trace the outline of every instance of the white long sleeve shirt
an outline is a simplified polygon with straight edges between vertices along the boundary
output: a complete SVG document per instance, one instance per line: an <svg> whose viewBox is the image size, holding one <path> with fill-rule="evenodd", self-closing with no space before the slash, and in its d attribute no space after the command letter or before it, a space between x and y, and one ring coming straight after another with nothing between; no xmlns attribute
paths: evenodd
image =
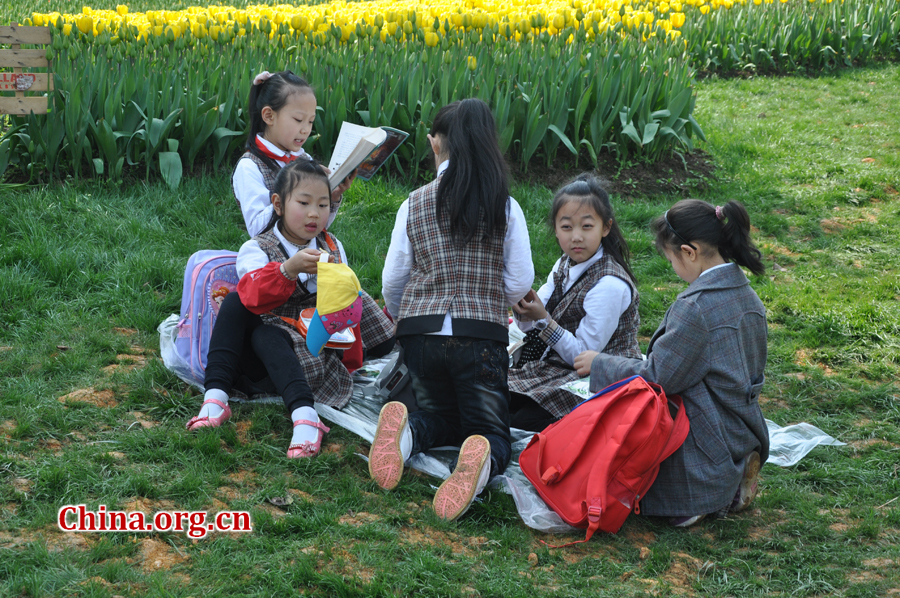
<svg viewBox="0 0 900 598"><path fill-rule="evenodd" d="M530 239L524 215L519 204L511 196L507 205L507 225L503 248L503 270L504 294L508 305L514 305L530 290L534 279L534 269L531 257ZM394 316L398 315L405 287L409 280L414 261L414 251L407 233L407 227L409 212L409 199L403 202L398 211L382 275L382 293L388 311ZM448 336L452 335L452 319L448 311L445 316L441 331L432 334ZM449 165L449 161L444 161L437 169L438 176L444 172Z"/></svg>
<svg viewBox="0 0 900 598"><path fill-rule="evenodd" d="M242 158L238 162L233 175L233 188L235 195L239 202L247 231L251 238L259 234L269 222L273 213L270 190L265 185L262 173L254 162L248 158ZM291 155L299 159L312 160L311 156L302 149L297 152L284 152L258 134L257 139L272 153L279 156ZM336 210L332 209L330 213L326 228L330 227L336 215ZM287 164L284 162L274 161L282 168Z"/></svg>
<svg viewBox="0 0 900 598"><path fill-rule="evenodd" d="M586 295L584 301L585 316L579 324L574 334L562 328L557 329L561 335L558 341L550 347L554 350L570 365L574 365L575 358L584 351L602 351L617 328L619 319L628 308L632 300L630 287L626 282L615 276L602 277ZM568 291L588 268L603 257L602 245L595 254L585 262L571 267L563 287L563 292ZM554 289L554 275L559 269L563 259L569 259L565 255L555 263L547 280L536 293L546 307ZM533 329L533 321L520 321L516 323L523 332Z"/></svg>

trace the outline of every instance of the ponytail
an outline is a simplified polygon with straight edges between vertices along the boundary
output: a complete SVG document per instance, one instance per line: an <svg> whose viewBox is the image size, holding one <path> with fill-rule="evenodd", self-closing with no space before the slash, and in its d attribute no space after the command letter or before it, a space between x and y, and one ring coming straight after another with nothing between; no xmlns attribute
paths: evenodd
<svg viewBox="0 0 900 598"><path fill-rule="evenodd" d="M750 218L745 208L740 202L732 200L723 206L714 206L701 200L690 199L677 202L664 216L657 219L652 226L656 236L656 247L660 252L666 249L673 250L692 241L699 241L710 247L715 248L724 260L735 263L758 275L764 273L765 267L762 261L762 254L750 238Z"/></svg>
<svg viewBox="0 0 900 598"><path fill-rule="evenodd" d="M552 202L548 223L552 231L555 231L556 218L561 208L566 204L572 201L576 201L593 209L601 218L603 227L609 226L609 233L602 239L601 244L605 252L609 255L624 269L636 286L637 282L630 265L630 250L627 243L615 218L608 194L599 179L586 173L576 177L557 191Z"/></svg>
<svg viewBox="0 0 900 598"><path fill-rule="evenodd" d="M312 88L307 81L287 69L273 74L267 78L255 84L251 84L249 95L248 108L250 115L250 129L246 144L247 151L261 159L272 171L278 171L278 165L272 159L261 152L257 146L255 139L258 134L264 134L267 126L262 117L262 109L268 106L276 112L284 107L291 95L304 92L314 93Z"/></svg>
<svg viewBox="0 0 900 598"><path fill-rule="evenodd" d="M483 226L482 238L487 239L504 230L506 225L506 210L509 198L509 189L507 165L499 148L495 121L489 107L480 99L466 99L443 107L436 116L431 131L432 135L443 134L449 156L449 166L440 181L437 194L436 215L439 221L445 213L449 218L449 230L452 238L461 245L468 243L475 237L479 227Z"/></svg>

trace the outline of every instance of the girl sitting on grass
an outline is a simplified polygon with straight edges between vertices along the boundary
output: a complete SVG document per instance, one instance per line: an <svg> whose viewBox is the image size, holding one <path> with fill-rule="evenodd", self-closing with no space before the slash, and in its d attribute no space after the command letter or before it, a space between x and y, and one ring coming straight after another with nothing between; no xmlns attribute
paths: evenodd
<svg viewBox="0 0 900 598"><path fill-rule="evenodd" d="M581 175L561 188L554 197L548 218L564 255L556 262L546 282L536 293L532 290L513 307L520 329L526 332L526 342L517 366L510 370L509 383L511 394L512 427L538 432L570 412L580 401L580 397L559 387L578 378L573 366L575 358L587 349L630 358L641 357L637 340L639 294L628 262L629 248L614 217L608 195L597 179L589 175Z"/></svg>
<svg viewBox="0 0 900 598"><path fill-rule="evenodd" d="M672 305L651 340L644 360L587 351L576 357L575 366L580 375L591 375L590 389L595 392L617 381L635 375L662 386L667 394L681 394L691 429L683 445L661 465L657 479L640 504L643 514L669 517L672 525L685 528L710 515L720 515L745 509L756 495L758 471L767 458L769 446L767 427L758 402L767 356L767 330L765 309L740 267L759 275L765 272L760 253L750 238L750 219L743 205L735 201L717 207L698 200L681 200L653 223L657 249L668 259L677 275L689 284Z"/></svg>
<svg viewBox="0 0 900 598"><path fill-rule="evenodd" d="M233 174L233 191L243 214L247 232L252 238L268 227L275 216L271 196L275 181L281 169L295 160L313 160L302 148L310 135L316 115L317 102L311 86L303 79L287 70L272 74L265 70L254 78L249 95L250 133L246 145L247 150L239 160ZM393 325L370 296L363 292L363 316L360 326L364 355L352 361L348 359L346 364L352 369L358 368L363 358L380 357L389 353L394 346ZM330 192L330 207L325 229L331 226L335 218L344 193L352 185L353 174Z"/></svg>
<svg viewBox="0 0 900 598"><path fill-rule="evenodd" d="M341 409L351 398L352 381L338 354L330 349L314 356L308 349L306 341L294 326L282 320L281 315L299 321L302 309L316 306L316 273L322 251L330 254L329 261L347 263L346 255L340 242L324 229L329 217L330 195L328 176L321 166L310 160L298 160L281 169L275 181L272 196L274 218L271 225L241 247L236 265L240 280L237 291L227 295L222 304L211 336L205 380L206 393L200 413L186 424L189 430L219 426L230 418L229 394L239 381L245 378L254 384L269 377L275 392L281 395L293 422L293 436L287 452L288 458L312 457L318 454L324 434L329 431L320 421L313 406L314 400Z"/></svg>
<svg viewBox="0 0 900 598"><path fill-rule="evenodd" d="M437 180L412 192L398 212L383 272L383 292L388 309L395 317L419 410L408 415L404 404L392 401L383 407L369 457L370 476L382 487L390 490L400 482L405 462L412 454L445 445L461 446L457 466L434 495L434 509L438 516L451 521L464 513L491 477L504 471L510 459L508 368L508 307L520 300L531 287L534 275L527 226L520 206L509 196L506 164L499 149L495 122L488 106L480 100L469 99L447 105L438 111L428 138L435 156Z"/></svg>

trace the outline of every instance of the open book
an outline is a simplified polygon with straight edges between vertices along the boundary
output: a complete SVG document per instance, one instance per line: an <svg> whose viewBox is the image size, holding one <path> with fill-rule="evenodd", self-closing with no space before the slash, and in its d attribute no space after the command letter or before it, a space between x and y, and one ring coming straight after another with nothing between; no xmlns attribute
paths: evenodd
<svg viewBox="0 0 900 598"><path fill-rule="evenodd" d="M372 128L344 122L341 128L334 152L328 167L331 171L329 178L332 190L341 183L353 170L358 168L357 177L368 181L405 140L409 134L390 127Z"/></svg>

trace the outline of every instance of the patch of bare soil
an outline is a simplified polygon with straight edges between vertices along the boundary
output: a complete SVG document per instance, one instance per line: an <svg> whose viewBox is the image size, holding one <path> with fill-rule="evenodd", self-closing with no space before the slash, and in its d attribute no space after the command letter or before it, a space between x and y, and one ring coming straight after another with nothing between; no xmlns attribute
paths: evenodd
<svg viewBox="0 0 900 598"><path fill-rule="evenodd" d="M852 440L847 443L856 453L872 447L879 447L887 449L896 448L899 446L882 438L868 438L870 439L858 440Z"/></svg>
<svg viewBox="0 0 900 598"><path fill-rule="evenodd" d="M151 419L143 413L139 411L133 411L128 413L134 420L132 424L136 423L140 425L140 427L146 429L151 428L156 426L159 422Z"/></svg>
<svg viewBox="0 0 900 598"><path fill-rule="evenodd" d="M19 493L26 494L31 491L34 483L30 480L25 478L13 478L11 483L13 490Z"/></svg>
<svg viewBox="0 0 900 598"><path fill-rule="evenodd" d="M777 399L760 395L758 401L761 407L767 410L777 410L788 409L789 405L785 401L781 399Z"/></svg>
<svg viewBox="0 0 900 598"><path fill-rule="evenodd" d="M143 354L118 354L116 357L116 363L101 368L104 373L111 374L117 371L129 372L138 368L143 368L149 359ZM136 352L143 353L143 350L138 347L132 347Z"/></svg>
<svg viewBox="0 0 900 598"><path fill-rule="evenodd" d="M133 497L121 503L121 510L130 512L135 511L139 511L151 515L161 511L171 511L176 509L175 505L172 501L166 500L155 500L142 497Z"/></svg>
<svg viewBox="0 0 900 598"><path fill-rule="evenodd" d="M118 406L113 391L108 389L99 391L92 387L76 390L66 395L59 397L58 401L64 404L68 402L77 403L77 402L86 403L102 408L110 408Z"/></svg>
<svg viewBox="0 0 900 598"><path fill-rule="evenodd" d="M132 328L114 327L113 331L123 336L130 337L135 335L139 332L137 330Z"/></svg>
<svg viewBox="0 0 900 598"><path fill-rule="evenodd" d="M677 194L687 197L708 187L708 181L715 178L715 167L708 154L700 150L683 155L683 159L677 155L669 156L653 164L636 163L621 168L616 158L603 151L598 158L598 168L594 170L590 157L584 154L579 157L577 168L574 157L562 147L553 163L548 167L544 158L538 157L532 160L525 171L521 164L512 165L512 174L517 181L546 186L552 190L557 189L581 173L590 172L604 180L604 186L610 194L625 198L648 195Z"/></svg>
<svg viewBox="0 0 900 598"><path fill-rule="evenodd" d="M138 562L142 570L146 573L150 573L161 570L168 570L177 565L184 563L188 560L187 556L180 553L168 544L160 540L153 538L145 538L140 543L140 551L136 561L132 560L132 562Z"/></svg>
<svg viewBox="0 0 900 598"><path fill-rule="evenodd" d="M366 512L351 513L351 512L339 518L338 522L343 525L348 525L354 527L359 527L377 522L381 519L378 515Z"/></svg>
<svg viewBox="0 0 900 598"><path fill-rule="evenodd" d="M638 531L628 527L625 532L625 538L634 544L639 547L644 546L649 546L656 542L656 537L654 533L649 531Z"/></svg>
<svg viewBox="0 0 900 598"><path fill-rule="evenodd" d="M249 420L242 420L235 423L236 432L238 441L241 445L247 445L249 440L248 432L252 424Z"/></svg>
<svg viewBox="0 0 900 598"><path fill-rule="evenodd" d="M8 439L11 438L11 433L15 430L17 426L17 422L14 420L7 420L0 423L0 436Z"/></svg>
<svg viewBox="0 0 900 598"><path fill-rule="evenodd" d="M817 367L823 371L826 376L830 376L834 375L834 371L828 366L813 359L812 352L806 349L801 349L795 352L794 361L796 365Z"/></svg>
<svg viewBox="0 0 900 598"><path fill-rule="evenodd" d="M450 532L446 532L425 528L403 528L400 533L400 543L412 545L413 547L422 545L433 546L448 546L453 554L461 554L465 556L470 557L476 553L462 542L456 533Z"/></svg>
<svg viewBox="0 0 900 598"><path fill-rule="evenodd" d="M54 526L48 526L36 531L26 530L0 531L0 547L13 548L35 542L39 543L44 542L49 552L61 552L74 549L79 550L86 550L90 548L92 542L87 534L70 532L63 532Z"/></svg>
<svg viewBox="0 0 900 598"><path fill-rule="evenodd" d="M40 440L38 444L42 448L46 450L52 451L53 453L58 454L62 452L63 444L59 440L52 438Z"/></svg>
<svg viewBox="0 0 900 598"><path fill-rule="evenodd" d="M673 561L670 567L661 577L661 579L671 585L673 593L678 594L683 594L691 592L693 584L703 563L687 553L672 553Z"/></svg>
<svg viewBox="0 0 900 598"><path fill-rule="evenodd" d="M877 581L884 579L882 575L876 572L866 570L868 571L855 571L848 574L847 579L852 583L856 584Z"/></svg>

